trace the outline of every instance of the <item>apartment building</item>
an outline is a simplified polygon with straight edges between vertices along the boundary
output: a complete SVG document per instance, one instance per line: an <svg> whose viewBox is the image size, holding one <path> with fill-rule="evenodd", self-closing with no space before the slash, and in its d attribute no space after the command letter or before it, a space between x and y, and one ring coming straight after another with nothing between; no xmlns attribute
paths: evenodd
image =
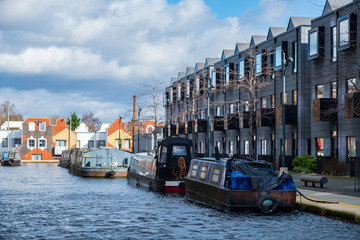
<svg viewBox="0 0 360 240"><path fill-rule="evenodd" d="M340 162L349 163L360 155L356 151L356 139L360 139L359 110L359 55L358 46L360 41L358 32L359 0L350 0L334 1L328 0L325 5L322 15L316 18L291 17L286 27L269 27L267 34L252 37L250 43L239 43L232 49L222 51L220 58L209 62L207 57L204 63L196 63L194 67L188 67L185 72L180 72L176 78L172 78L170 86L165 89L164 100L166 111L166 124L167 136L178 136L193 139L196 156L214 155L216 146L222 155L227 156L231 154L240 157L250 156L271 161L277 166L284 165L290 167L294 157L308 154L318 158L319 168L331 159ZM285 148L285 161L281 159Z"/></svg>

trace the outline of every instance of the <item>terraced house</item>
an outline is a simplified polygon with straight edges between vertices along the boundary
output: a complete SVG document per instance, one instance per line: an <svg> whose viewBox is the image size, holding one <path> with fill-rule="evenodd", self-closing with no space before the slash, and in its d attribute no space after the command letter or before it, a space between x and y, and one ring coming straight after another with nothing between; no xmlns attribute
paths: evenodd
<svg viewBox="0 0 360 240"><path fill-rule="evenodd" d="M267 160L274 163L277 167L284 165L291 167L294 157L308 154L318 158L318 167L319 171L331 164L345 167L348 172L356 158L360 156L356 141L360 139L359 91L358 87L360 74L359 31L360 0L327 0L322 15L316 18L291 17L286 27L270 27L265 36L252 36L250 43L238 43L232 50L223 50L219 58L206 58L204 63L196 63L194 67L188 67L185 72L180 72L176 78L172 78L170 85L165 89L164 102L166 112L167 136L177 136L193 139L195 154L199 156L214 155L216 146L222 155L226 156L231 154L241 157L250 157Z"/></svg>

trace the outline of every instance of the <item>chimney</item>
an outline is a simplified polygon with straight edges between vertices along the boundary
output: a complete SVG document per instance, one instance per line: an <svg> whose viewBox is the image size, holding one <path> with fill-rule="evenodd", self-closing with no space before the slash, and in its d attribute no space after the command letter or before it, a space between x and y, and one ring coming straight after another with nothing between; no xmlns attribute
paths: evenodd
<svg viewBox="0 0 360 240"><path fill-rule="evenodd" d="M137 120L136 114L137 116L136 111L136 95L134 95L133 98L133 119L134 121Z"/></svg>

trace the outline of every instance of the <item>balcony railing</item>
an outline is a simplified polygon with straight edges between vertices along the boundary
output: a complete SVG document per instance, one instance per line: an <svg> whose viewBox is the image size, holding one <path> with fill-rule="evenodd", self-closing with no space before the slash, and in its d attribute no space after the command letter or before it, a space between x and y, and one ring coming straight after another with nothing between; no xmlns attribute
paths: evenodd
<svg viewBox="0 0 360 240"><path fill-rule="evenodd" d="M313 116L312 121L325 121L336 120L337 118L337 99L329 98L319 98L317 99L313 99Z"/></svg>
<svg viewBox="0 0 360 240"><path fill-rule="evenodd" d="M285 105L285 124L292 125L297 125L297 105ZM283 109L282 105L278 105L276 109L276 124L281 125L283 124Z"/></svg>
<svg viewBox="0 0 360 240"><path fill-rule="evenodd" d="M271 127L275 125L275 110L272 108L262 108L256 110L256 126L261 127Z"/></svg>

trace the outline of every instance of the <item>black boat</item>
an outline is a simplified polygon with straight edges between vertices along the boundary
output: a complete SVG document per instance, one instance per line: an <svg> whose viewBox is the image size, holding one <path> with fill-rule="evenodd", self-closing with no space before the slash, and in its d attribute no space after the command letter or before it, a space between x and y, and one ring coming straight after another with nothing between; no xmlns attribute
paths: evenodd
<svg viewBox="0 0 360 240"><path fill-rule="evenodd" d="M183 178L187 175L187 170L189 167L191 159L191 151L192 141L184 138L167 138L162 141L159 146L155 155L133 154L128 171L127 177L129 184L147 188L152 191L171 193L185 193L185 187Z"/></svg>
<svg viewBox="0 0 360 240"><path fill-rule="evenodd" d="M225 211L226 212L249 210L259 211L265 214L269 214L279 210L290 211L295 209L296 193L296 188L291 176L285 173L279 177L275 176L274 168L271 163L262 160L230 159L201 158L197 159L192 159L188 175L185 179L186 192L189 200L195 202Z"/></svg>
<svg viewBox="0 0 360 240"><path fill-rule="evenodd" d="M70 149L66 150L62 151L62 152L59 162L59 166L64 168L68 168L70 164L71 156L74 153L75 149Z"/></svg>

